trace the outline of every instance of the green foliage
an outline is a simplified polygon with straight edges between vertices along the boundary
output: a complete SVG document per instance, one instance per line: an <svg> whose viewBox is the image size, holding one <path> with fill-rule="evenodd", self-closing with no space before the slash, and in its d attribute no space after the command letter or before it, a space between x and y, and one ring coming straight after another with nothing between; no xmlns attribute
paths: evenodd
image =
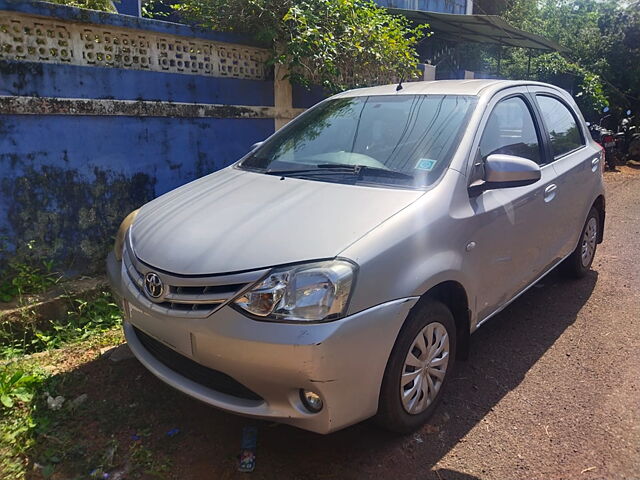
<svg viewBox="0 0 640 480"><path fill-rule="evenodd" d="M425 27L411 28L405 18L391 15L370 0L186 0L174 6L186 20L207 28L222 31L231 31L249 35L261 42L272 47L271 63L288 66L291 80L305 85L314 84L335 91L350 87L386 82L399 78L409 79L416 73L417 57L414 47L423 36Z"/></svg>
<svg viewBox="0 0 640 480"><path fill-rule="evenodd" d="M636 4L607 0L596 1L588 0L510 0L502 15L513 25L524 30L550 38L566 48L568 52L562 56L556 53L550 54L534 53L531 59L531 78L567 86L567 76L574 91L576 100L587 117L596 118L604 106L609 105L619 112L631 106L635 110L640 109L640 11ZM528 61L527 53L520 49L509 49L502 59L501 74L510 78L526 78ZM497 67L494 59L492 66Z"/></svg>
<svg viewBox="0 0 640 480"><path fill-rule="evenodd" d="M90 301L74 299L72 308L64 320L48 320L41 322L35 322L27 319L19 325L13 324L0 326L0 358L10 358L21 354L30 353L58 348L69 343L85 340L94 335L121 325L122 317L119 307L114 303L110 293L105 291L100 293L96 298Z"/></svg>
<svg viewBox="0 0 640 480"><path fill-rule="evenodd" d="M142 16L147 18L164 19L169 16L169 12L164 8L166 3L162 0L143 0L141 4L141 12Z"/></svg>
<svg viewBox="0 0 640 480"><path fill-rule="evenodd" d="M17 402L29 403L33 397L34 386L40 382L40 377L34 374L28 374L20 370L14 372L4 371L0 372L0 408L9 409L13 408Z"/></svg>
<svg viewBox="0 0 640 480"><path fill-rule="evenodd" d="M23 478L24 464L21 456L33 443L33 434L37 424L34 418L35 407L37 395L41 390L43 383L47 378L46 374L36 368L24 368L11 365L3 365L0 371L0 473L5 479Z"/></svg>
<svg viewBox="0 0 640 480"><path fill-rule="evenodd" d="M144 414L146 405L157 400L153 392L139 391L135 398L140 404L132 403L134 398L122 391L123 380L131 375L130 367L117 368L113 391L100 378L99 372L109 369L104 358L95 360L99 348L121 343L123 339L121 329L114 329L57 350L0 364L0 379L5 385L13 377L20 377L13 389L0 386L4 391L8 390L14 399L11 407L0 406L0 476L1 480L48 479L81 479L115 477L131 479L150 478L168 478L171 461L181 444L161 435L157 438L157 425L149 424ZM171 405L175 406L176 394L168 393L160 410L170 417ZM50 409L47 400L61 395L65 400L58 409ZM123 424L127 431L135 432L142 438L138 441L129 441L129 433L123 434ZM22 401L14 394L17 389L23 389ZM82 402L77 402L80 396L86 396Z"/></svg>
<svg viewBox="0 0 640 480"><path fill-rule="evenodd" d="M103 11L114 12L116 11L112 4L111 0L47 0L48 2L53 3L76 7Z"/></svg>
<svg viewBox="0 0 640 480"><path fill-rule="evenodd" d="M53 263L50 259L34 263L26 263L19 258L15 258L9 262L6 269L2 272L0 284L0 302L9 302L15 298L42 293L60 281L60 275L53 271ZM29 251L33 250L34 246L34 242L28 242L25 247Z"/></svg>
<svg viewBox="0 0 640 480"><path fill-rule="evenodd" d="M609 103L604 91L602 80L599 76L589 71L577 63L568 60L557 53L552 53L536 56L531 63L531 71L533 75L537 80L550 83L555 83L558 78L564 75L573 76L573 83L576 88L574 95L576 101L583 112L587 113L598 112Z"/></svg>

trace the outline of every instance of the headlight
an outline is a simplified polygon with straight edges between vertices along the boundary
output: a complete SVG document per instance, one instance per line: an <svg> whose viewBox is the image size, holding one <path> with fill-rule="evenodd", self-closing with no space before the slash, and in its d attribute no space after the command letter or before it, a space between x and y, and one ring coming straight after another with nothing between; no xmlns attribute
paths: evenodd
<svg viewBox="0 0 640 480"><path fill-rule="evenodd" d="M128 230L131 225L135 219L140 209L136 209L127 215L121 224L119 228L115 239L114 246L114 253L115 257L118 261L122 261L123 250L125 237Z"/></svg>
<svg viewBox="0 0 640 480"><path fill-rule="evenodd" d="M355 265L345 260L334 260L300 265L272 270L265 279L235 300L234 305L254 316L276 321L295 321L304 322L333 320L345 316L355 276Z"/></svg>

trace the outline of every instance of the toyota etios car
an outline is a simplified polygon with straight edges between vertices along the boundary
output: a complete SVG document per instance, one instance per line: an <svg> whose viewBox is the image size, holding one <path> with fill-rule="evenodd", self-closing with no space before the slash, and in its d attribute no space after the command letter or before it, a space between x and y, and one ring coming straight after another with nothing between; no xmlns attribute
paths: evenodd
<svg viewBox="0 0 640 480"><path fill-rule="evenodd" d="M218 408L243 415L274 420L325 434L374 416L387 428L405 433L420 426L432 414L451 375L455 359L466 352L470 334L559 264L576 277L588 272L602 236L605 213L601 149L591 139L578 108L566 92L550 85L527 82L473 80L422 82L353 90L326 99L287 125L234 164L155 199L124 219L108 262L109 279L125 313L124 331L132 352L153 374L177 389Z"/></svg>

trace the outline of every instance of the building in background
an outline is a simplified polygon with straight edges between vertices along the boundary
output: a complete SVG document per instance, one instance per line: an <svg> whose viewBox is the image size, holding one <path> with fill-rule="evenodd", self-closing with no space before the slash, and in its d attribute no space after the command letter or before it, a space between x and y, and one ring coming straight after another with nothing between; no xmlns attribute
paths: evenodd
<svg viewBox="0 0 640 480"><path fill-rule="evenodd" d="M473 0L374 0L380 5L384 7L410 10L457 14L472 14L473 10Z"/></svg>

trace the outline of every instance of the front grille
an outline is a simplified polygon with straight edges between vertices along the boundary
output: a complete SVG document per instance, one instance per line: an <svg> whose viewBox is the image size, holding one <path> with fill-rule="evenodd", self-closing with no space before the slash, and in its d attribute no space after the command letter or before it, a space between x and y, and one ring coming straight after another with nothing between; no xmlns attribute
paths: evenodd
<svg viewBox="0 0 640 480"><path fill-rule="evenodd" d="M213 390L235 397L249 400L260 401L264 401L261 397L231 377L223 373L204 366L180 354L151 337L135 327L133 327L137 338L149 353L166 366L175 372L190 380Z"/></svg>
<svg viewBox="0 0 640 480"><path fill-rule="evenodd" d="M210 277L206 278L196 277L185 278L163 273L159 273L165 285L165 293L159 302L146 296L144 285L144 274L152 269L135 258L128 248L124 251L123 259L126 272L132 286L148 302L147 307L164 314L194 317L205 317L211 314L229 300L237 295L247 286L249 282L239 283L232 278L222 278Z"/></svg>

